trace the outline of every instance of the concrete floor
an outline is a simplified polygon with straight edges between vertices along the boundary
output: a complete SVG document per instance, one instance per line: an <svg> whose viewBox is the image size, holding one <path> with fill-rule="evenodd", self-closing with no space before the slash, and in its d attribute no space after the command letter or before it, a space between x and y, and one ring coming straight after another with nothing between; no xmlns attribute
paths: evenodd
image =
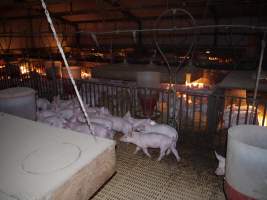
<svg viewBox="0 0 267 200"><path fill-rule="evenodd" d="M150 159L141 151L136 155L134 155L135 145L118 142L116 151L117 161L117 172L109 182L100 189L92 199L95 200L144 200L197 200L226 200L223 191L223 177L218 177L214 175L214 170L216 169L217 163L212 151L208 151L191 145L183 145L177 146L182 159L178 164L176 161L174 155L165 156L161 162L156 161L159 154L159 149L150 149L149 151L153 157Z"/></svg>

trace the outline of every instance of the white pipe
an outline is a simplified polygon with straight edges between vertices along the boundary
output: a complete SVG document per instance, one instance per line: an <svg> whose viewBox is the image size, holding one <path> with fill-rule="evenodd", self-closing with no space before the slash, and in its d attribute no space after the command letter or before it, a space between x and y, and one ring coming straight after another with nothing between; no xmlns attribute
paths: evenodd
<svg viewBox="0 0 267 200"><path fill-rule="evenodd" d="M77 96L83 112L85 116L87 123L89 127L89 130L92 135L95 135L93 129L92 130L92 125L90 121L84 105L82 99L80 95L74 79L70 69L64 52L59 40L55 29L51 18L48 11L45 3L44 0L40 0L44 9L47 20L50 25L50 27L52 31L55 41L56 39L57 46L60 52L65 65L69 76L71 80L73 86L75 90L75 92Z"/></svg>
<svg viewBox="0 0 267 200"><path fill-rule="evenodd" d="M162 28L144 29L132 29L122 30L108 31L100 32L84 31L80 31L75 33L87 34L91 34L92 33L100 35L103 34L112 34L125 33L140 32L144 32L163 31L178 31L197 30L201 29L218 28L233 28L250 29L262 31L267 31L267 26L258 26L244 25L236 24L238 25L228 24L223 24L219 25L207 25L195 26L183 27L177 28L179 27L167 28Z"/></svg>
<svg viewBox="0 0 267 200"><path fill-rule="evenodd" d="M202 29L219 28L233 28L248 29L260 31L264 32L267 31L267 26L257 26L245 25L235 24L237 25L231 24L222 24L220 25L210 25L192 26L184 27L176 28L178 27L171 28L167 28L139 29L128 29L124 30L106 31L102 32L86 31L78 31L71 33L66 33L63 35L83 34L92 34L92 33L97 35L106 34L116 34L123 33L142 32L147 32L164 31L168 32L169 31L179 31L198 30ZM7 36L7 37L11 35L14 36L18 36L23 35L27 36L28 35L24 33L22 34L19 32L17 32L12 34L10 33L5 33L7 34L1 33L0 34L1 37ZM37 35L38 36L41 34L48 34L48 32L44 31L36 33L38 32L33 33L30 35L28 36L33 36Z"/></svg>

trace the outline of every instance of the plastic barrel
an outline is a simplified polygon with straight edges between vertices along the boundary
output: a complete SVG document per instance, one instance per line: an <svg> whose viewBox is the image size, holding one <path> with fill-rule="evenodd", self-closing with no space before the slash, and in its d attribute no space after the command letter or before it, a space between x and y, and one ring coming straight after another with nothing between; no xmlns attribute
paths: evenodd
<svg viewBox="0 0 267 200"><path fill-rule="evenodd" d="M143 71L141 72L137 72L137 84L139 87L156 88L160 88L160 72L147 71Z"/></svg>
<svg viewBox="0 0 267 200"><path fill-rule="evenodd" d="M2 90L0 90L0 111L28 119L32 120L36 120L36 105L35 90L25 87L13 87L15 88L10 88Z"/></svg>
<svg viewBox="0 0 267 200"><path fill-rule="evenodd" d="M151 117L153 114L155 110L158 99L158 91L156 90L151 90L147 91L143 90L139 90L138 93L138 95L142 109L144 117ZM146 71L142 71L144 72L137 72L137 84L139 87L148 88L160 88L160 72Z"/></svg>
<svg viewBox="0 0 267 200"><path fill-rule="evenodd" d="M257 199L262 200L267 199L267 128L253 125L241 125L233 127L228 130L227 154L226 161L226 169L225 190L228 200L248 200Z"/></svg>

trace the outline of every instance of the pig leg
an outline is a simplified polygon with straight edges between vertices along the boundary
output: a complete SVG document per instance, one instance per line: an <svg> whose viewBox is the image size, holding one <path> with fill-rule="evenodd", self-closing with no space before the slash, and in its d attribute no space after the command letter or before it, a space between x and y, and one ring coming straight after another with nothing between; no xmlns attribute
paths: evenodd
<svg viewBox="0 0 267 200"><path fill-rule="evenodd" d="M175 155L175 156L177 160L177 162L179 162L181 158L180 158L176 149L173 145L171 148L172 153Z"/></svg>
<svg viewBox="0 0 267 200"><path fill-rule="evenodd" d="M170 149L167 149L166 155L168 155L172 152L171 151Z"/></svg>
<svg viewBox="0 0 267 200"><path fill-rule="evenodd" d="M143 152L149 157L151 158L151 156L148 151L147 148L142 148Z"/></svg>
<svg viewBox="0 0 267 200"><path fill-rule="evenodd" d="M161 147L160 150L160 155L157 160L158 161L160 161L165 154L166 150L166 148L165 147Z"/></svg>
<svg viewBox="0 0 267 200"><path fill-rule="evenodd" d="M138 154L137 153L141 148L137 146L134 152L134 154Z"/></svg>

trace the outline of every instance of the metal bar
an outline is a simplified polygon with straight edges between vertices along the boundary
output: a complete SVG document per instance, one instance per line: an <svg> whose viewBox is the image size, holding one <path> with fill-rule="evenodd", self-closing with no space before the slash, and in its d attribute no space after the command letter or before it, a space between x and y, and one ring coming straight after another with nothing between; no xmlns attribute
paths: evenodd
<svg viewBox="0 0 267 200"><path fill-rule="evenodd" d="M93 91L93 85L94 87L93 83L90 83L90 95L89 93L90 99L90 106L91 108L94 104L93 99L93 94L94 96Z"/></svg>
<svg viewBox="0 0 267 200"><path fill-rule="evenodd" d="M104 94L104 84L100 84L100 95L102 100L101 104L103 104L101 105L105 107Z"/></svg>
<svg viewBox="0 0 267 200"><path fill-rule="evenodd" d="M137 88L133 87L132 90L132 97L133 103L132 101L133 106L132 108L132 112L131 115L132 113L135 117L136 113L136 106L137 108L136 98L138 98L137 95Z"/></svg>
<svg viewBox="0 0 267 200"><path fill-rule="evenodd" d="M74 34L93 34L91 33L98 35L115 34L124 33L143 32L151 32L160 31L164 32L175 31L179 31L198 30L206 29L223 28L231 28L244 29L248 29L260 31L264 32L267 31L267 26L257 26L243 25L235 24L237 25L231 24L222 24L220 25L209 25L181 27L179 28L176 27L172 28L165 28L145 29L133 29L129 30L129 29L124 30L106 31L99 32L89 31L75 31L69 34L73 35ZM39 36L41 34L47 34L50 32L46 31L48 32L36 32L32 33L33 37L35 35ZM89 21L77 21L74 23L90 23L90 19ZM21 35L22 34L25 36L25 33L14 33L17 35ZM10 34L9 34L5 36L10 37ZM2 35L4 36L2 32L1 36ZM66 35L68 34L63 33Z"/></svg>
<svg viewBox="0 0 267 200"><path fill-rule="evenodd" d="M154 95L153 97L151 96L152 92L153 89L149 88L148 90L149 96L149 112L152 111L151 115L153 116L154 112L154 107L152 107L153 103L153 99L151 99L151 97L154 98ZM150 116L149 116L150 118L152 117Z"/></svg>
<svg viewBox="0 0 267 200"><path fill-rule="evenodd" d="M195 102L196 104L195 100L195 96L192 96L192 100L193 98L192 102L193 106L192 111L192 128L194 128L195 120Z"/></svg>
<svg viewBox="0 0 267 200"><path fill-rule="evenodd" d="M238 110L236 122L237 126L239 124L239 120L240 112L241 102L242 98L241 97L237 98L239 99L238 106Z"/></svg>
<svg viewBox="0 0 267 200"><path fill-rule="evenodd" d="M200 97L200 104L199 117L199 124L198 128L200 129L201 128L202 118L202 107L203 101L203 97Z"/></svg>
<svg viewBox="0 0 267 200"><path fill-rule="evenodd" d="M86 104L89 104L88 97L88 82L85 82L83 86L84 86L84 90L85 94Z"/></svg>
<svg viewBox="0 0 267 200"><path fill-rule="evenodd" d="M159 106L160 110L160 120L162 124L163 122L164 108L163 109L164 102L163 93L164 95L163 91L160 91L159 96L160 94L159 99L160 97L160 101L159 101L161 105L159 105L160 107Z"/></svg>
<svg viewBox="0 0 267 200"><path fill-rule="evenodd" d="M246 125L248 121L249 107L249 103L247 103L247 105L245 117L245 123Z"/></svg>
<svg viewBox="0 0 267 200"><path fill-rule="evenodd" d="M116 85L115 87L116 101L115 100L116 104L115 102L116 110L116 115L119 115L119 97L120 99L118 92L118 88Z"/></svg>
<svg viewBox="0 0 267 200"><path fill-rule="evenodd" d="M116 106L116 101L114 105L114 98L116 95L115 87L113 86L111 86L112 90L112 113L115 114L115 109L117 108L113 106Z"/></svg>
<svg viewBox="0 0 267 200"><path fill-rule="evenodd" d="M170 89L168 89L167 94L167 120L166 118L167 122L165 123L169 123L169 116L170 102Z"/></svg>
<svg viewBox="0 0 267 200"><path fill-rule="evenodd" d="M101 106L100 103L100 97L99 84L96 84L96 96L98 97L97 100L97 106Z"/></svg>
<svg viewBox="0 0 267 200"><path fill-rule="evenodd" d="M206 29L223 28L232 28L245 29L249 29L261 31L267 31L267 26L259 26L243 25L235 24L237 25L229 24L223 24L219 25L205 25L182 27L164 28L146 29L138 30L140 29L134 29L128 30L130 29L124 30L119 30L111 31L99 32L85 31L81 31L78 33L86 34L90 34L92 33L101 35L104 34L114 34L123 33L142 32L150 32L161 31L165 32L174 31L179 31L198 30ZM77 22L76 20L76 23L83 23L81 22ZM83 22L87 23L86 21Z"/></svg>
<svg viewBox="0 0 267 200"><path fill-rule="evenodd" d="M255 102L257 98L258 89L260 76L262 68L262 66L264 55L266 43L265 41L266 37L266 33L265 31L261 42L261 49L260 58L258 66L256 79L254 91L253 98L252 110L254 113L254 107L256 102Z"/></svg>
<svg viewBox="0 0 267 200"><path fill-rule="evenodd" d="M92 84L93 88L93 101L94 99L93 105L96 106L97 106L96 97L96 84L94 84L96 83Z"/></svg>
<svg viewBox="0 0 267 200"><path fill-rule="evenodd" d="M188 126L188 121L189 115L188 117L189 112L189 108L188 97L188 93L186 93L186 113L185 120L186 124L185 122L186 126Z"/></svg>
<svg viewBox="0 0 267 200"><path fill-rule="evenodd" d="M266 111L266 102L264 105L263 117L262 120L262 126L266 126L265 125Z"/></svg>
<svg viewBox="0 0 267 200"><path fill-rule="evenodd" d="M231 97L231 103L229 104L231 104L230 108L229 117L228 128L230 128L231 124L232 114L233 102L233 98L235 97Z"/></svg>
<svg viewBox="0 0 267 200"><path fill-rule="evenodd" d="M179 112L179 116L178 114L179 120L178 118L179 122L179 127L178 128L179 132L180 132L182 125L183 110L182 103L183 105L183 93L180 93L180 97L179 102L180 100Z"/></svg>
<svg viewBox="0 0 267 200"><path fill-rule="evenodd" d="M224 103L222 114L221 112L219 117L221 118L218 119L220 123L220 128L222 131L223 127L223 123L224 123L223 119L224 113L225 105ZM216 100L216 101L220 101L218 100L222 98L223 97L218 97L217 95ZM225 98L223 98L223 102L225 102Z"/></svg>
<svg viewBox="0 0 267 200"><path fill-rule="evenodd" d="M108 104L108 99L107 101L108 97L108 85L104 84L103 85L103 104L105 107L109 109Z"/></svg>
<svg viewBox="0 0 267 200"><path fill-rule="evenodd" d="M107 104L110 111L112 109L111 105L110 98L112 94L112 92L110 86L111 85L107 85Z"/></svg>
<svg viewBox="0 0 267 200"><path fill-rule="evenodd" d="M256 104L256 108L254 113L252 114L254 114L253 123L254 124L256 124L256 119L258 122L257 117L258 108L259 104L255 102Z"/></svg>

